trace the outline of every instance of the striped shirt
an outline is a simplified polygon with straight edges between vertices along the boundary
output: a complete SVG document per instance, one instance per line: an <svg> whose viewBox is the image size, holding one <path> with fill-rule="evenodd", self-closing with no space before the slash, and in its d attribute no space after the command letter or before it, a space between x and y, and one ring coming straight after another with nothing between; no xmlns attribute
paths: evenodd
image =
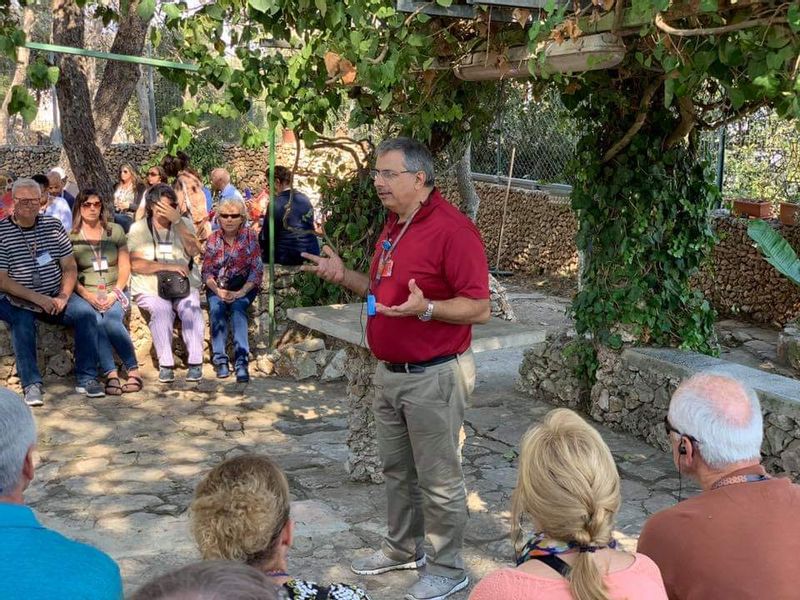
<svg viewBox="0 0 800 600"><path fill-rule="evenodd" d="M72 247L66 232L58 219L44 215L38 215L33 227L23 229L10 219L0 220L0 271L7 273L9 277L22 286L47 296L54 297L59 293L62 277L60 259L72 255ZM34 285L35 272L38 272L38 285ZM47 253L51 260L45 264L37 264L46 260Z"/></svg>

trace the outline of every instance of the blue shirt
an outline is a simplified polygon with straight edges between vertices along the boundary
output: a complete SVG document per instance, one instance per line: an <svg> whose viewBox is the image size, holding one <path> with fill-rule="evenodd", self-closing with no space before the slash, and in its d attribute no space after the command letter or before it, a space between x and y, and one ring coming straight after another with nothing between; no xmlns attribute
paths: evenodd
<svg viewBox="0 0 800 600"><path fill-rule="evenodd" d="M220 199L229 199L234 198L243 201L243 195L230 183L226 185L220 193Z"/></svg>
<svg viewBox="0 0 800 600"><path fill-rule="evenodd" d="M60 598L75 600L120 600L122 596L122 584L118 567L108 555L88 545L73 541L39 524L32 510L24 505L0 503L0 593L0 598L35 600L49 600Z"/></svg>

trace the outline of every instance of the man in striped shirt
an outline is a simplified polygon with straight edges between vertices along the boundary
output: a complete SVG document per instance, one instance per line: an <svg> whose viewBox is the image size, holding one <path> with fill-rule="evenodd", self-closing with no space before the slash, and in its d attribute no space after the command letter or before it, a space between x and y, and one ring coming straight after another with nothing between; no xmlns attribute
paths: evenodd
<svg viewBox="0 0 800 600"><path fill-rule="evenodd" d="M53 217L38 214L42 192L38 183L31 179L19 179L12 185L13 211L11 218L0 221L0 301L0 320L5 321L10 330L16 359L17 369L24 391L26 403L31 406L43 405L42 378L36 361L36 320L72 326L75 334L75 371L78 384L75 390L90 397L104 396L103 387L97 382L97 323L94 309L83 299L72 293L77 279L77 269L69 239L61 223Z"/></svg>

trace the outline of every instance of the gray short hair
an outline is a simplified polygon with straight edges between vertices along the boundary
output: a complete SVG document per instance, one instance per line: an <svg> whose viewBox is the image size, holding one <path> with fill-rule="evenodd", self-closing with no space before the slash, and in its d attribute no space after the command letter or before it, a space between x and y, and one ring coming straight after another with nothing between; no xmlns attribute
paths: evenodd
<svg viewBox="0 0 800 600"><path fill-rule="evenodd" d="M376 149L376 156L381 156L392 151L398 151L403 154L404 164L406 170L413 172L423 172L425 176L425 185L433 188L435 179L433 158L428 148L419 142L407 137L398 137L384 140Z"/></svg>
<svg viewBox="0 0 800 600"><path fill-rule="evenodd" d="M10 494L19 482L25 458L29 450L36 443L36 425L30 409L19 395L5 388L0 388L0 497Z"/></svg>
<svg viewBox="0 0 800 600"><path fill-rule="evenodd" d="M763 419L759 400L755 390L730 375L711 372L706 372L694 376L682 383L672 396L669 409L669 419L672 426L684 434L693 436L699 440L697 450L710 467L717 468L743 461L760 460L760 452L763 439Z"/></svg>
<svg viewBox="0 0 800 600"><path fill-rule="evenodd" d="M276 600L280 598L278 590L264 573L255 568L239 562L215 560L195 563L165 574L145 584L131 596L130 600Z"/></svg>
<svg viewBox="0 0 800 600"><path fill-rule="evenodd" d="M30 178L21 178L14 181L12 185L12 197L16 197L17 191L24 188L35 189L41 197L42 190L40 184L34 180Z"/></svg>
<svg viewBox="0 0 800 600"><path fill-rule="evenodd" d="M244 201L235 196L231 196L220 199L217 209L217 213L219 213L223 206L230 205L236 208L237 211L241 214L243 218L243 222L247 220L248 214L246 205Z"/></svg>

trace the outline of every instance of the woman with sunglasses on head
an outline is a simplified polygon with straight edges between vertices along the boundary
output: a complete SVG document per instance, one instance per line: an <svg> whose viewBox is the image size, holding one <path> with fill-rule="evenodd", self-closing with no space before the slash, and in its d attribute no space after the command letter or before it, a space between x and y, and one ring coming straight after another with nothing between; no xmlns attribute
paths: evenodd
<svg viewBox="0 0 800 600"><path fill-rule="evenodd" d="M468 600L526 600L533 598L544 600L668 600L658 567L647 556L620 551L613 537L614 519L621 505L620 480L612 454L599 433L574 412L567 409L556 409L549 412L541 423L530 428L521 439L517 484L512 496L511 526L517 566L496 571L483 578L474 589ZM520 549L522 518L527 519L537 532Z"/></svg>
<svg viewBox="0 0 800 600"><path fill-rule="evenodd" d="M182 323L182 336L188 352L188 364L187 381L198 381L202 379L202 366L204 326L199 297L200 277L194 258L201 252L191 219L181 216L175 191L168 185L160 184L150 188L145 197L146 211L145 218L137 221L132 225L128 238L132 272L131 291L136 304L150 315L149 326L160 366L159 381L166 383L174 381L174 358L172 349L173 327L176 312Z"/></svg>
<svg viewBox="0 0 800 600"><path fill-rule="evenodd" d="M120 225L126 234L128 232L132 223L146 186L140 182L135 170L130 163L125 163L120 167L117 184L115 185L113 198L115 211L114 216L114 222Z"/></svg>
<svg viewBox="0 0 800 600"><path fill-rule="evenodd" d="M73 223L70 235L78 271L78 279L74 290L96 310L98 329L98 351L100 367L106 378L105 394L118 395L141 390L143 384L130 334L123 321L129 306L129 295L126 291L130 275L130 261L125 234L120 225L108 222L104 205L98 191L87 189L79 194L73 207ZM113 356L114 349L121 360L128 380L122 385Z"/></svg>
<svg viewBox="0 0 800 600"><path fill-rule="evenodd" d="M206 286L210 317L212 360L217 378L229 377L229 360L226 350L229 318L233 329L234 365L237 382L243 383L249 381L248 361L249 357L248 328L248 308L255 298L261 285L263 274L261 252L256 233L246 226L247 210L244 202L235 198L224 198L219 204L217 214L219 229L211 233L207 243L203 261L202 278Z"/></svg>

